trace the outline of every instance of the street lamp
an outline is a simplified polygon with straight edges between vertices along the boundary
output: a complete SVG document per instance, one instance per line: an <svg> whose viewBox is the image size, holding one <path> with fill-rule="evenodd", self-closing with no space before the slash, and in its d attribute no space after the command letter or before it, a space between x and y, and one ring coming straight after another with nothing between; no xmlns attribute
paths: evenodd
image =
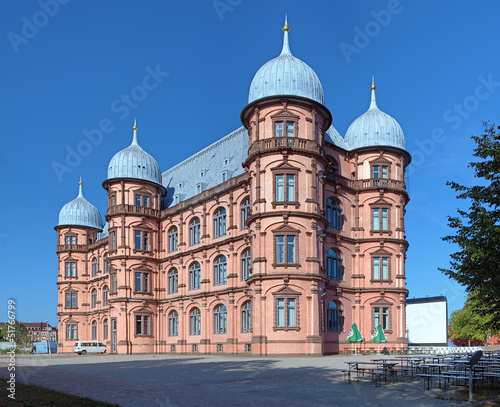
<svg viewBox="0 0 500 407"><path fill-rule="evenodd" d="M46 331L47 329L47 334L46 338L48 350L49 356L50 359L51 357L51 352L49 338L49 327L48 320L46 320L47 327Z"/></svg>

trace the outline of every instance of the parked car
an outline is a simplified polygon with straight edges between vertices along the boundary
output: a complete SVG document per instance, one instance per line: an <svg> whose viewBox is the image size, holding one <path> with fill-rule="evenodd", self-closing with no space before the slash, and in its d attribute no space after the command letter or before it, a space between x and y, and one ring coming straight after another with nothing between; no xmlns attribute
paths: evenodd
<svg viewBox="0 0 500 407"><path fill-rule="evenodd" d="M80 354L80 355L84 355L88 353L100 353L102 354L106 352L106 345L101 342L97 341L79 341L75 343L74 352Z"/></svg>

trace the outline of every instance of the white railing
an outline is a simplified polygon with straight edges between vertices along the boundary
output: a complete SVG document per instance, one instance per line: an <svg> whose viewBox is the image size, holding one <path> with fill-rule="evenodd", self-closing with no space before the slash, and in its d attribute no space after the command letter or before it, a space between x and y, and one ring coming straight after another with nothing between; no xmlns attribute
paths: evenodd
<svg viewBox="0 0 500 407"><path fill-rule="evenodd" d="M478 350L482 350L485 348L479 346L473 347L457 347L435 346L430 346L426 347L422 346L408 346L408 354L438 354L461 353L473 353Z"/></svg>

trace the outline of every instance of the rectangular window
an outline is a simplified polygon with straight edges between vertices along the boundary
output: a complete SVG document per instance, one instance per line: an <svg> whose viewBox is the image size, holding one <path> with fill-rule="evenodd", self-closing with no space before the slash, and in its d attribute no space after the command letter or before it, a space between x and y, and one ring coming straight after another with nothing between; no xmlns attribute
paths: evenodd
<svg viewBox="0 0 500 407"><path fill-rule="evenodd" d="M389 278L389 258L387 257L374 257L373 260L373 280L388 280Z"/></svg>
<svg viewBox="0 0 500 407"><path fill-rule="evenodd" d="M287 263L295 263L295 257L296 259L295 252L295 236L287 236Z"/></svg>
<svg viewBox="0 0 500 407"><path fill-rule="evenodd" d="M389 279L388 262L388 257L383 257L382 260L382 278L383 280L387 280Z"/></svg>
<svg viewBox="0 0 500 407"><path fill-rule="evenodd" d="M380 230L380 209L377 208L372 210L373 220L373 230Z"/></svg>
<svg viewBox="0 0 500 407"><path fill-rule="evenodd" d="M382 169L381 176L382 179L387 179L388 177L388 167L386 166L382 166L381 169Z"/></svg>
<svg viewBox="0 0 500 407"><path fill-rule="evenodd" d="M275 137L283 137L283 122L276 122L275 125Z"/></svg>
<svg viewBox="0 0 500 407"><path fill-rule="evenodd" d="M111 284L110 282L111 287L111 291L112 293L116 293L117 291L117 278L116 273L112 273L111 275L110 273L110 278Z"/></svg>
<svg viewBox="0 0 500 407"><path fill-rule="evenodd" d="M76 243L76 236L66 236L66 239L65 240L67 245L75 245Z"/></svg>
<svg viewBox="0 0 500 407"><path fill-rule="evenodd" d="M281 202L285 201L284 184L284 175L280 174L281 175L276 175L276 201Z"/></svg>
<svg viewBox="0 0 500 407"><path fill-rule="evenodd" d="M297 327L297 314L296 310L297 300L294 298L276 298L276 327L283 327L281 328L290 327Z"/></svg>
<svg viewBox="0 0 500 407"><path fill-rule="evenodd" d="M388 210L387 208L383 208L382 211L382 230L386 231L389 230L388 219Z"/></svg>
<svg viewBox="0 0 500 407"><path fill-rule="evenodd" d="M227 171L223 171L222 174L222 182L228 181L227 180Z"/></svg>
<svg viewBox="0 0 500 407"><path fill-rule="evenodd" d="M152 318L148 315L136 315L136 335L139 336L146 336L150 335L151 331L150 323Z"/></svg>
<svg viewBox="0 0 500 407"><path fill-rule="evenodd" d="M117 246L116 243L116 232L112 231L114 232L111 232L111 249L112 251L116 251Z"/></svg>
<svg viewBox="0 0 500 407"><path fill-rule="evenodd" d="M277 326L280 327L284 327L285 325L285 300L281 298L277 298Z"/></svg>
<svg viewBox="0 0 500 407"><path fill-rule="evenodd" d="M135 291L137 292L141 292L142 290L142 273L138 272L136 272L135 275Z"/></svg>
<svg viewBox="0 0 500 407"><path fill-rule="evenodd" d="M389 307L374 307L373 310L374 315L373 320L374 324L374 328L375 330L379 323L381 325L383 330L388 330L389 328Z"/></svg>
<svg viewBox="0 0 500 407"><path fill-rule="evenodd" d="M77 302L76 293L66 293L66 298L65 307L68 308L76 308L77 306Z"/></svg>
<svg viewBox="0 0 500 407"><path fill-rule="evenodd" d="M67 340L73 340L77 339L77 325L75 324L67 324L66 327L66 334Z"/></svg>
<svg viewBox="0 0 500 407"><path fill-rule="evenodd" d="M285 258L284 241L285 236L281 235L277 235L279 236L276 236L276 262L279 263L283 263L285 262Z"/></svg>
<svg viewBox="0 0 500 407"><path fill-rule="evenodd" d="M378 257L374 257L373 260L373 280L380 280L380 258Z"/></svg>
<svg viewBox="0 0 500 407"><path fill-rule="evenodd" d="M150 232L136 230L135 233L135 250L150 251L149 233Z"/></svg>
<svg viewBox="0 0 500 407"><path fill-rule="evenodd" d="M296 325L296 318L295 299L288 299L287 302L288 310L287 311L288 322L287 326L291 327L295 327Z"/></svg>
<svg viewBox="0 0 500 407"><path fill-rule="evenodd" d="M65 265L66 273L66 277L76 277L76 262L66 262Z"/></svg>
<svg viewBox="0 0 500 407"><path fill-rule="evenodd" d="M141 195L137 195L136 193L135 198L136 202L135 203L136 206L141 206Z"/></svg>
<svg viewBox="0 0 500 407"><path fill-rule="evenodd" d="M286 122L287 137L294 137L295 123L293 122Z"/></svg>
<svg viewBox="0 0 500 407"><path fill-rule="evenodd" d="M379 168L381 167L378 166L373 166L372 168L373 178L376 179L380 178L380 172Z"/></svg>
<svg viewBox="0 0 500 407"><path fill-rule="evenodd" d="M286 194L287 201L295 201L295 175L288 175L286 176L287 180L287 196Z"/></svg>
<svg viewBox="0 0 500 407"><path fill-rule="evenodd" d="M138 292L150 292L149 281L149 273L140 272L136 272L135 275L135 291Z"/></svg>

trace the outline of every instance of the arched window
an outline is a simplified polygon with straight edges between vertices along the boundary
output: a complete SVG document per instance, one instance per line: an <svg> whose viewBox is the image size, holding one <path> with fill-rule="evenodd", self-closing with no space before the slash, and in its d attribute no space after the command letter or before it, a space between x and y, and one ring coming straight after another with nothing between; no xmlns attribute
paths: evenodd
<svg viewBox="0 0 500 407"><path fill-rule="evenodd" d="M94 258L92 262L91 269L92 277L96 277L97 275L97 268L98 270L97 263L97 258Z"/></svg>
<svg viewBox="0 0 500 407"><path fill-rule="evenodd" d="M177 311L172 311L169 316L169 336L178 336L178 315Z"/></svg>
<svg viewBox="0 0 500 407"><path fill-rule="evenodd" d="M97 322L95 321L93 321L91 325L91 332L92 340L97 340Z"/></svg>
<svg viewBox="0 0 500 407"><path fill-rule="evenodd" d="M199 262L194 262L189 269L189 289L191 290L195 290L200 288L201 286L201 268Z"/></svg>
<svg viewBox="0 0 500 407"><path fill-rule="evenodd" d="M227 333L227 311L226 306L222 304L215 308L214 313L214 333L217 334L223 334Z"/></svg>
<svg viewBox="0 0 500 407"><path fill-rule="evenodd" d="M241 221L240 224L240 228L241 230L245 230L247 228L245 224L250 214L250 202L249 198L246 198L242 204L241 209L241 213L240 217Z"/></svg>
<svg viewBox="0 0 500 407"><path fill-rule="evenodd" d="M214 264L214 277L215 285L223 285L227 283L227 266L226 257L224 256L219 256L216 260Z"/></svg>
<svg viewBox="0 0 500 407"><path fill-rule="evenodd" d="M326 211L327 218L329 222L329 227L334 229L341 230L342 228L342 210L340 205L338 201L337 201L330 198L327 200Z"/></svg>
<svg viewBox="0 0 500 407"><path fill-rule="evenodd" d="M198 308L194 308L190 313L190 335L201 335L201 314L199 309Z"/></svg>
<svg viewBox="0 0 500 407"><path fill-rule="evenodd" d="M104 286L103 289L103 306L107 306L108 304L108 296L109 290L108 286Z"/></svg>
<svg viewBox="0 0 500 407"><path fill-rule="evenodd" d="M174 226L169 230L168 235L168 253L173 252L178 250L178 231L177 227Z"/></svg>
<svg viewBox="0 0 500 407"><path fill-rule="evenodd" d="M327 251L327 278L335 280L342 280L343 276L343 271L342 260L338 252L332 248Z"/></svg>
<svg viewBox="0 0 500 407"><path fill-rule="evenodd" d="M343 330L344 317L343 316L343 311L340 305L336 302L332 300L328 303L327 312L327 331L334 332L342 332Z"/></svg>
<svg viewBox="0 0 500 407"><path fill-rule="evenodd" d="M97 290L95 289L94 288L91 292L91 308L96 308L97 304Z"/></svg>
<svg viewBox="0 0 500 407"><path fill-rule="evenodd" d="M244 280L248 279L250 276L250 270L251 262L250 249L248 249L243 252L241 259L241 279Z"/></svg>
<svg viewBox="0 0 500 407"><path fill-rule="evenodd" d="M178 274L177 270L173 267L168 274L168 292L169 294L173 294L178 292Z"/></svg>
<svg viewBox="0 0 500 407"><path fill-rule="evenodd" d="M327 159L330 165L329 169L328 167L328 172L332 174L337 174L339 169L338 165L336 161L333 157L329 156L326 156Z"/></svg>
<svg viewBox="0 0 500 407"><path fill-rule="evenodd" d="M248 302L244 303L241 309L241 329L242 333L246 333L251 332L251 301L246 301Z"/></svg>
<svg viewBox="0 0 500 407"><path fill-rule="evenodd" d="M223 208L219 208L215 214L214 217L214 238L218 238L223 236L226 235L226 210Z"/></svg>
<svg viewBox="0 0 500 407"><path fill-rule="evenodd" d="M200 222L199 218L195 217L191 222L189 226L189 242L190 246L195 245L200 243Z"/></svg>
<svg viewBox="0 0 500 407"><path fill-rule="evenodd" d="M104 255L103 262L103 267L104 273L109 273L109 268L108 255L106 255L108 254Z"/></svg>
<svg viewBox="0 0 500 407"><path fill-rule="evenodd" d="M103 322L103 340L107 340L108 338L108 319L104 319Z"/></svg>

